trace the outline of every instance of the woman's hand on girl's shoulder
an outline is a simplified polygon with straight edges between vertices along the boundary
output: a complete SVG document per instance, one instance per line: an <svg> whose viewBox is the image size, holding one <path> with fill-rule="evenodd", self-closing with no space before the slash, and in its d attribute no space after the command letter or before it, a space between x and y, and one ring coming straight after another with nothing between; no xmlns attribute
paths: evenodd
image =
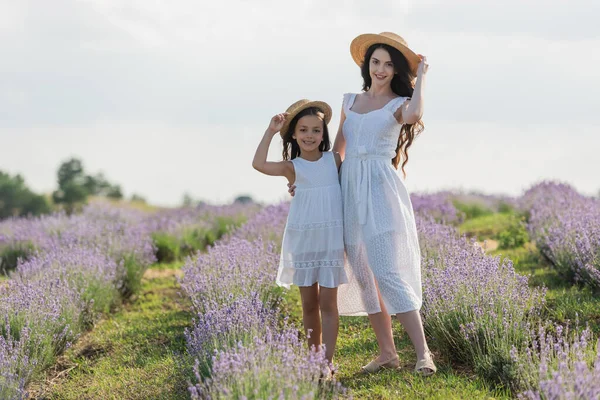
<svg viewBox="0 0 600 400"><path fill-rule="evenodd" d="M293 197L295 195L295 191L296 185L292 184L293 183L288 183L287 186L288 186L288 190L289 194Z"/></svg>

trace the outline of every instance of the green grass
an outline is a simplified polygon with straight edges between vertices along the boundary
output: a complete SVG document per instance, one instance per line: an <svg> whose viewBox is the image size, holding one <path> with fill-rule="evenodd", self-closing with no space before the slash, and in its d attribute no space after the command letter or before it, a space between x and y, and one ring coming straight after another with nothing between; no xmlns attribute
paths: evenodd
<svg viewBox="0 0 600 400"><path fill-rule="evenodd" d="M182 268L184 263L183 261L173 261L175 262L167 263L161 263L153 265L151 269L154 270L164 271L165 270L178 270Z"/></svg>
<svg viewBox="0 0 600 400"><path fill-rule="evenodd" d="M394 336L402 367L400 371L385 371L370 375L359 375L360 367L366 364L377 355L377 342L367 317L341 317L338 340L334 362L339 368L337 375L343 386L348 388L354 399L511 399L509 390L495 389L467 369L451 365L442 355L436 358L438 373L432 377L425 378L415 375L413 371L416 360L414 350L407 335L398 322L394 321ZM302 327L299 288L293 287L285 295L283 302L285 313L289 313L290 319L298 327ZM430 344L435 353L435 343Z"/></svg>
<svg viewBox="0 0 600 400"><path fill-rule="evenodd" d="M469 237L474 237L480 240L492 238L496 238L499 233L508 229L509 228L514 217L514 214L508 213L496 213L477 217L470 219L468 219L460 225L459 230L461 234L465 234Z"/></svg>
<svg viewBox="0 0 600 400"><path fill-rule="evenodd" d="M180 366L178 354L185 352L184 329L191 325L192 319L187 300L178 294L179 288L174 276L143 280L141 293L107 319L100 322L94 329L84 336L59 359L59 363L49 372L46 382L32 386L41 399L188 399L187 376Z"/></svg>
<svg viewBox="0 0 600 400"><path fill-rule="evenodd" d="M463 214L466 219L470 219L492 214L493 210L489 208L485 205L478 202L463 202L459 200L455 199L452 202L457 210Z"/></svg>

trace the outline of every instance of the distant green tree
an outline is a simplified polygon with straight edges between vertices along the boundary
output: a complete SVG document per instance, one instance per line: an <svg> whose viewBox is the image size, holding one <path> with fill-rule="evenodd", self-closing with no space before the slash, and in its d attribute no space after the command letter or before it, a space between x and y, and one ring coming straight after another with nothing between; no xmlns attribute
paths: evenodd
<svg viewBox="0 0 600 400"><path fill-rule="evenodd" d="M114 185L109 188L106 194L107 197L115 199L122 199L123 197L122 191L120 186L118 185Z"/></svg>
<svg viewBox="0 0 600 400"><path fill-rule="evenodd" d="M185 207L188 207L193 205L195 201L194 200L190 194L186 192L187 193L184 193L182 201L182 205Z"/></svg>
<svg viewBox="0 0 600 400"><path fill-rule="evenodd" d="M64 182L59 188L58 190L53 192L52 196L53 200L56 204L62 204L69 213L73 211L77 205L83 203L87 200L88 194L87 189L82 185L80 185L74 182Z"/></svg>
<svg viewBox="0 0 600 400"><path fill-rule="evenodd" d="M101 196L119 199L123 198L122 190L120 186L111 184L102 173L97 174L94 176L85 174L82 161L76 158L71 158L60 165L57 175L59 188L53 194L53 199L56 204L62 204L68 212L72 212L76 206L87 201L87 197L91 195L96 196Z"/></svg>
<svg viewBox="0 0 600 400"><path fill-rule="evenodd" d="M107 196L113 187L104 176L101 172L95 176L85 176L85 181L84 185L90 195L99 196Z"/></svg>
<svg viewBox="0 0 600 400"><path fill-rule="evenodd" d="M131 201L134 202L147 203L147 200L142 196L137 194L133 194L131 197Z"/></svg>
<svg viewBox="0 0 600 400"><path fill-rule="evenodd" d="M235 198L234 203L240 203L245 204L254 203L254 201L252 197L248 195L242 195Z"/></svg>
<svg viewBox="0 0 600 400"><path fill-rule="evenodd" d="M51 196L56 204L62 204L68 212L72 212L77 204L85 202L89 193L88 188L89 183L84 173L83 165L80 159L72 158L60 164L57 174L58 188Z"/></svg>
<svg viewBox="0 0 600 400"><path fill-rule="evenodd" d="M79 185L85 185L86 178L81 160L75 158L71 158L60 165L58 172L58 184L60 189L72 183Z"/></svg>
<svg viewBox="0 0 600 400"><path fill-rule="evenodd" d="M47 200L44 196L36 194L27 187L23 178L19 174L13 177L6 173L0 171L0 219L12 216L38 215L51 212L51 207Z"/></svg>

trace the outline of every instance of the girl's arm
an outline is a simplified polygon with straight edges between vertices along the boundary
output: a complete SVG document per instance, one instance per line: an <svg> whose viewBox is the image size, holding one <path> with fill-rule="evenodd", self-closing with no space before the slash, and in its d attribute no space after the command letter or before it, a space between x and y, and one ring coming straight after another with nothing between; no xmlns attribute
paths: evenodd
<svg viewBox="0 0 600 400"><path fill-rule="evenodd" d="M395 116L399 123L413 124L419 121L422 117L424 108L423 95L426 73L429 67L425 56L419 55L421 57L421 61L418 66L416 82L412 97L410 100L405 101L403 105L396 111Z"/></svg>
<svg viewBox="0 0 600 400"><path fill-rule="evenodd" d="M340 117L340 122L337 134L334 142L333 149L333 153L339 153L340 163L345 157L346 141L343 134L343 125L346 118L344 111L342 106ZM339 163L338 168L339 170Z"/></svg>
<svg viewBox="0 0 600 400"><path fill-rule="evenodd" d="M265 132L262 139L257 148L252 164L253 168L267 175L276 176L285 176L289 182L294 182L295 178L295 174L293 164L289 161L271 162L267 162L268 150L273 137L282 127L287 113L283 113L273 117L269 126Z"/></svg>

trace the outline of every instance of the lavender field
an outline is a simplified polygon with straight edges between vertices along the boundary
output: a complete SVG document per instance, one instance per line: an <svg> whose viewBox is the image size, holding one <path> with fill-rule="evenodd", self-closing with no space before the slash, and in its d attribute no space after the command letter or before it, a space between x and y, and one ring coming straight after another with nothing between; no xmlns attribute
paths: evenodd
<svg viewBox="0 0 600 400"><path fill-rule="evenodd" d="M56 213L45 217L0 220L0 399L69 398L316 399L357 398L441 398L599 399L600 387L600 200L582 195L565 183L541 182L517 198L447 192L412 195L422 254L424 301L422 310L426 331L440 370L436 376L425 380L410 373L415 361L406 333L394 322L394 330L403 369L364 377L355 372L375 355L376 343L365 317L342 317L334 381L320 381L328 366L323 352L310 352L305 345L297 289L285 290L275 285L280 245L289 204L208 206L146 211L108 205L89 205L79 214ZM136 384L148 386L148 392L128 389L123 377L133 370L118 369L117 342L104 341L101 353L110 361L100 369L101 361L81 361L81 348L99 330L107 337L119 326L123 310L150 308L145 302L159 291L158 276L170 272L174 304L164 302L153 320L164 319L169 310L177 308L177 329L156 327L142 317L139 337L121 355L127 368L136 368ZM143 343L163 349L173 363L153 369L148 357L141 362L138 356L146 351ZM72 360L72 368L60 368L65 358ZM122 320L135 325L130 315Z"/></svg>

